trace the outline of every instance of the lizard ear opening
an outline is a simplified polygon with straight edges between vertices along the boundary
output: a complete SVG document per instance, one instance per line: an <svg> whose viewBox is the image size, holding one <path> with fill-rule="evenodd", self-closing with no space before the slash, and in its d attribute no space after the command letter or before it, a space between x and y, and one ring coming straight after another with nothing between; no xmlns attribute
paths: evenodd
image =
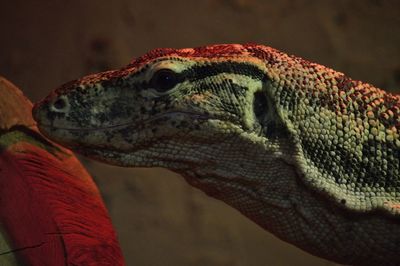
<svg viewBox="0 0 400 266"><path fill-rule="evenodd" d="M288 132L286 126L279 119L277 115L275 109L267 97L266 92L262 91L258 91L254 93L253 104L253 109L254 115L258 124L256 127L260 133L264 136L268 138L281 138L283 137L288 138Z"/></svg>
<svg viewBox="0 0 400 266"><path fill-rule="evenodd" d="M254 115L257 121L261 127L263 132L265 129L267 121L266 120L268 112L268 101L264 91L258 91L254 93L253 102L253 109Z"/></svg>

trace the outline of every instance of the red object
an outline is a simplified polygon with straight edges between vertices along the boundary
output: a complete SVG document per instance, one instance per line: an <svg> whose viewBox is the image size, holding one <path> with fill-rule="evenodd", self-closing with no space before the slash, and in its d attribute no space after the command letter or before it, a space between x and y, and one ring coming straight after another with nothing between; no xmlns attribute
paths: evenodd
<svg viewBox="0 0 400 266"><path fill-rule="evenodd" d="M90 176L72 153L47 141L32 127L18 126L5 131L1 126L0 137L0 221L1 231L5 233L12 247L10 251L0 251L3 255L13 252L21 265L42 266L73 265L77 266L92 265L102 266L109 265L116 266L124 264L120 248L113 227L98 190ZM4 119L2 105L0 100L0 122ZM31 106L19 106L19 108L31 108Z"/></svg>

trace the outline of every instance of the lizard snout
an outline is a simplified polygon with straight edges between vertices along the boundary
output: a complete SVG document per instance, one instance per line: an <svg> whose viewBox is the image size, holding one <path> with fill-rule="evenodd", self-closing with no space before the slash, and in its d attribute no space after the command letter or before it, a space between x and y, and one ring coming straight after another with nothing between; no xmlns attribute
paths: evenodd
<svg viewBox="0 0 400 266"><path fill-rule="evenodd" d="M57 117L59 118L64 117L69 113L70 107L70 103L68 97L63 95L51 99L50 97L40 102L35 104L33 108L32 113L34 119L39 125L47 125L52 124L54 119Z"/></svg>

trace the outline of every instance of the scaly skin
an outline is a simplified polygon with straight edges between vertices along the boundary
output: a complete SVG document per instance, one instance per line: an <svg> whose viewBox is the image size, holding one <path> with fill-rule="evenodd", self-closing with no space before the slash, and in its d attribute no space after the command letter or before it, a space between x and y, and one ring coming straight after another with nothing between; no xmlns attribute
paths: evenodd
<svg viewBox="0 0 400 266"><path fill-rule="evenodd" d="M359 265L400 265L400 176L399 172L400 144L400 97L387 93L368 84L352 80L333 70L261 45L214 45L191 49L156 49L137 59L122 69L88 76L66 84L53 92L34 108L34 116L42 132L51 139L91 158L120 166L164 167L180 173L192 185L236 208L245 215L280 238L318 256L340 263Z"/></svg>

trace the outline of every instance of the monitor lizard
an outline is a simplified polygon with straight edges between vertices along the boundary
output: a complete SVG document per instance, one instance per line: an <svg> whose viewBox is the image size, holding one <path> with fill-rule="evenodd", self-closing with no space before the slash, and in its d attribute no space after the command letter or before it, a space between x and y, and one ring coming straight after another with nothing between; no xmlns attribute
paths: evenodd
<svg viewBox="0 0 400 266"><path fill-rule="evenodd" d="M155 49L136 59L123 68L90 75L65 84L35 105L33 113L41 132L52 140L88 157L110 164L128 167L164 167L181 174L189 184L232 206L266 230L310 253L338 263L357 265L400 265L400 97L389 93L363 82L353 80L336 71L263 45L249 44L224 44L182 49Z"/></svg>

